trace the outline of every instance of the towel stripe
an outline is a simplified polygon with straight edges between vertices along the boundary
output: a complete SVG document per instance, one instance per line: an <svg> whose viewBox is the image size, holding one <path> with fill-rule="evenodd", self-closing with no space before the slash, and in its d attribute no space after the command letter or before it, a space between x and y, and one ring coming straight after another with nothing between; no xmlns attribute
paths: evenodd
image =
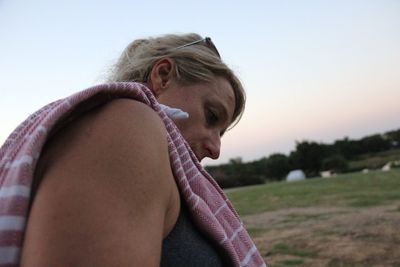
<svg viewBox="0 0 400 267"><path fill-rule="evenodd" d="M230 241L233 241L239 233L241 231L244 229L242 224L241 226L240 224L240 227L234 231L234 232L230 238Z"/></svg>
<svg viewBox="0 0 400 267"><path fill-rule="evenodd" d="M30 188L26 186L20 185L16 185L14 186L4 187L0 188L0 199L3 198L7 198L15 196L28 197L29 197L30 193Z"/></svg>
<svg viewBox="0 0 400 267"><path fill-rule="evenodd" d="M20 253L20 249L18 247L12 246L10 247L0 247L0 264L14 264L18 262L19 257Z"/></svg>
<svg viewBox="0 0 400 267"><path fill-rule="evenodd" d="M15 168L19 167L24 164L31 165L33 161L33 157L29 155L24 155L18 159L11 162L8 162L5 167L6 169L11 168Z"/></svg>
<svg viewBox="0 0 400 267"><path fill-rule="evenodd" d="M23 230L25 226L25 218L22 216L1 216L0 219L0 231L19 230Z"/></svg>
<svg viewBox="0 0 400 267"><path fill-rule="evenodd" d="M257 250L256 246L254 245L249 251L241 262L240 265L240 267L246 266L249 262L251 259L253 255Z"/></svg>

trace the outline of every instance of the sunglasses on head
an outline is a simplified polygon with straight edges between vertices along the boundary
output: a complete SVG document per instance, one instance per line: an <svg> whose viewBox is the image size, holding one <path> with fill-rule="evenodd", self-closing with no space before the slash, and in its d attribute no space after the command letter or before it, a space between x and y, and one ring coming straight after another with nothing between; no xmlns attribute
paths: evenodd
<svg viewBox="0 0 400 267"><path fill-rule="evenodd" d="M190 43L185 44L178 47L174 48L174 50L179 49L190 46L198 44L203 44L211 50L220 58L221 58L220 54L219 54L218 50L212 41L210 37L206 37L199 40L195 41L194 41Z"/></svg>
<svg viewBox="0 0 400 267"><path fill-rule="evenodd" d="M222 58L221 57L218 51L218 50L212 41L210 37L206 37L189 43L176 47L171 50L175 50L190 46L198 44L202 44L204 45L214 52L218 57L218 58ZM148 77L149 73L148 71L144 74L143 81L146 82L148 81Z"/></svg>

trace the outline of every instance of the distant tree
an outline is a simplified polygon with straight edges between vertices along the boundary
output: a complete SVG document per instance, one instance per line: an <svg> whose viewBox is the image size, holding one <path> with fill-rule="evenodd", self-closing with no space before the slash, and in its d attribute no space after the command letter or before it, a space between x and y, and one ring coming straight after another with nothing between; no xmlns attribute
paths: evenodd
<svg viewBox="0 0 400 267"><path fill-rule="evenodd" d="M266 174L267 178L274 180L282 180L290 170L289 158L285 155L283 154L277 153L269 156L266 160Z"/></svg>
<svg viewBox="0 0 400 267"><path fill-rule="evenodd" d="M322 160L329 155L330 150L327 145L319 144L315 142L304 141L302 142L296 142L296 147L295 151L291 152L289 156L289 161L292 167L297 169L301 169L305 172L308 177L316 175L321 169Z"/></svg>
<svg viewBox="0 0 400 267"><path fill-rule="evenodd" d="M214 176L215 179L219 186L224 189L227 188L237 187L241 186L240 182L237 178L228 176Z"/></svg>
<svg viewBox="0 0 400 267"><path fill-rule="evenodd" d="M374 135L365 137L360 140L362 147L364 153L374 153L383 151L388 150L391 146L391 142L383 137L382 135L378 134Z"/></svg>
<svg viewBox="0 0 400 267"><path fill-rule="evenodd" d="M288 156L278 153L250 162L244 163L241 157L231 158L229 163L216 166L205 166L206 170L213 176L222 187L229 187L261 183L267 180L277 180L281 179L292 169L302 169L308 177L316 175L322 170L329 169L342 172L348 168L348 164L347 160L352 160L365 153L373 153L387 150L394 147L400 147L400 128L399 130L389 131L382 135L379 134L368 136L358 140L351 140L347 137L337 140L332 144L325 144L308 141L296 142L295 150L291 152Z"/></svg>
<svg viewBox="0 0 400 267"><path fill-rule="evenodd" d="M390 141L392 147L396 148L400 147L400 128L399 130L395 130L387 132L384 135L385 138Z"/></svg>
<svg viewBox="0 0 400 267"><path fill-rule="evenodd" d="M262 158L248 163L250 167L248 168L251 170L251 174L256 175L260 175L265 176L267 172L267 158L265 157Z"/></svg>
<svg viewBox="0 0 400 267"><path fill-rule="evenodd" d="M257 170L257 165L252 162L248 163L244 163L240 157L230 159L228 164L224 164L216 166L206 166L206 169L213 177L222 188L226 188L242 186L248 185L261 184L265 182L265 173L262 173Z"/></svg>
<svg viewBox="0 0 400 267"><path fill-rule="evenodd" d="M348 168L349 166L347 160L341 155L334 155L324 159L322 162L322 170L331 170L338 173L345 172Z"/></svg>
<svg viewBox="0 0 400 267"><path fill-rule="evenodd" d="M226 172L230 177L234 177L250 175L251 174L251 170L249 170L249 166L250 167L247 163L244 163L241 157L237 157L229 160L229 164L225 165Z"/></svg>
<svg viewBox="0 0 400 267"><path fill-rule="evenodd" d="M229 161L229 163L234 164L242 164L243 162L243 161L242 157L234 157L236 158L231 158Z"/></svg>
<svg viewBox="0 0 400 267"><path fill-rule="evenodd" d="M340 139L335 141L333 145L334 154L339 154L349 160L349 159L353 159L357 156L361 154L363 152L361 142L355 140L351 140L347 137L343 138L345 139Z"/></svg>

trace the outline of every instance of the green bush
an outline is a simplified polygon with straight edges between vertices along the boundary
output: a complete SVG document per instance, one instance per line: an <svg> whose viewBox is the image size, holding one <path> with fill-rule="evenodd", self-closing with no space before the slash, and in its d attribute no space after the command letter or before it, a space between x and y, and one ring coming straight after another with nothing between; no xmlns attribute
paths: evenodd
<svg viewBox="0 0 400 267"><path fill-rule="evenodd" d="M265 178L261 176L251 175L247 176L233 176L215 177L216 180L220 187L224 189L227 188L237 187L251 185L264 184L265 182Z"/></svg>
<svg viewBox="0 0 400 267"><path fill-rule="evenodd" d="M322 169L325 170L331 170L339 173L344 172L348 169L349 165L347 161L343 156L339 155L333 155L333 156L326 158L322 161Z"/></svg>

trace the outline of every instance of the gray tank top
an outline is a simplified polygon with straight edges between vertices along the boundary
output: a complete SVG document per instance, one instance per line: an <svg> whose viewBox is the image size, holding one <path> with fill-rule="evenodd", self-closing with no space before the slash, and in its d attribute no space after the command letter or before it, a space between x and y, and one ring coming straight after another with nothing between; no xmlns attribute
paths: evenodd
<svg viewBox="0 0 400 267"><path fill-rule="evenodd" d="M161 263L160 267L220 267L224 266L221 256L218 252L217 248L201 233L199 231L191 220L189 212L185 204L181 202L181 210L175 226L168 236L163 241L162 248Z"/></svg>

